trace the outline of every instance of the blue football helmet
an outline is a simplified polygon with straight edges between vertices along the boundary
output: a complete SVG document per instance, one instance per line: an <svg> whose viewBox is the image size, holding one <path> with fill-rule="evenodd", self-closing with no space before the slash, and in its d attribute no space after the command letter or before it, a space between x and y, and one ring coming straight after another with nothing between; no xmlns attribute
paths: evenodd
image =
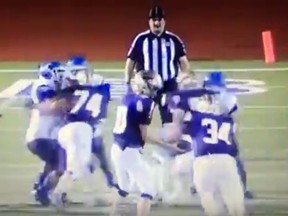
<svg viewBox="0 0 288 216"><path fill-rule="evenodd" d="M63 75L63 74L65 71L66 70L64 65L57 61L50 61L52 62L43 63L39 65L38 76L40 79L44 79L49 80L56 82L61 83Z"/></svg>
<svg viewBox="0 0 288 216"><path fill-rule="evenodd" d="M81 84L86 84L90 82L91 81L93 72L91 67L87 60L84 57L80 56L76 56L78 57L74 57L68 60L66 64L67 68L69 71L71 75L70 78L72 80L76 80Z"/></svg>
<svg viewBox="0 0 288 216"><path fill-rule="evenodd" d="M221 71L213 71L215 72L210 72L205 78L203 83L203 87L206 88L224 88L226 87L226 83L225 76Z"/></svg>

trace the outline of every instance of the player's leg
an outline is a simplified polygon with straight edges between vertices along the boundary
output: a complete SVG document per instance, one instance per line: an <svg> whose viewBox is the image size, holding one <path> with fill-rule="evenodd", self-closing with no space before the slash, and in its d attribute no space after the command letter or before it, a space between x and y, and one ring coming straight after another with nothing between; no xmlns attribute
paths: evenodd
<svg viewBox="0 0 288 216"><path fill-rule="evenodd" d="M118 205L122 198L125 198L129 193L130 185L130 181L127 170L127 165L128 167L130 162L131 163L129 154L126 153L126 149L124 150L120 149L120 148L117 144L113 144L111 148L111 161L115 171L115 173L117 184L117 192L114 196L112 201L112 205L110 215L113 216L117 213L118 207Z"/></svg>
<svg viewBox="0 0 288 216"><path fill-rule="evenodd" d="M103 140L103 136L101 134L100 136L94 137L92 143L92 152L96 157L99 161L101 170L102 170L105 176L107 184L109 187L113 187L115 183L114 184L114 180L110 165L107 157Z"/></svg>
<svg viewBox="0 0 288 216"><path fill-rule="evenodd" d="M171 198L177 200L175 199L179 200L179 198L189 195L190 195L190 188L192 187L193 179L193 171L192 173L193 167L193 161L194 157L193 152L186 152L188 153L181 154L176 156L173 163L171 170L172 177L171 180L173 183L173 191L171 195Z"/></svg>
<svg viewBox="0 0 288 216"><path fill-rule="evenodd" d="M154 159L155 163L156 164L147 165L150 166L151 173L153 173L153 177L157 191L157 197L158 199L162 199L166 197L168 184L169 184L169 179L171 164L173 160L173 158L168 150L161 147L156 147L152 154L152 158Z"/></svg>
<svg viewBox="0 0 288 216"><path fill-rule="evenodd" d="M63 200L61 200L63 193L67 193L73 185L74 181L78 180L84 176L89 174L89 166L91 162L91 150L92 130L91 126L85 123L79 122L75 122L66 125L60 129L59 134L59 142L62 148L64 148L66 152L66 169L64 173L60 178L58 184L53 192L52 197L52 201L55 206L61 207Z"/></svg>
<svg viewBox="0 0 288 216"><path fill-rule="evenodd" d="M205 156L197 158L196 158L193 164L194 176L194 184L196 188L200 198L201 202L201 204L205 212L208 216L222 216L225 211L222 199L219 198L221 198L218 194L217 186L216 182L217 178L213 164L213 160L212 162L210 156Z"/></svg>
<svg viewBox="0 0 288 216"><path fill-rule="evenodd" d="M35 155L42 161L46 162L47 160L47 149L49 149L49 145L51 144L51 140L45 139L37 139L27 143L27 147L30 152ZM45 178L51 169L50 168L49 164L45 164L43 170L39 176L39 179L37 184L41 184L41 182L43 182Z"/></svg>
<svg viewBox="0 0 288 216"><path fill-rule="evenodd" d="M219 170L223 171L222 172L221 178L217 180L219 180L219 186L221 194L227 209L229 213L229 215L234 216L244 216L245 214L244 199L244 192L240 177L238 173L237 168L236 161L231 157L227 155L226 158L223 158L223 162L219 166Z"/></svg>
<svg viewBox="0 0 288 216"><path fill-rule="evenodd" d="M128 172L130 176L134 179L138 188L141 193L141 197L139 201L138 200L137 211L137 215L140 216L147 216L150 214L151 208L151 203L154 196L155 198L156 191L153 182L151 172L149 172L148 168L140 153L138 149L128 149L129 153L133 159L133 163L128 167Z"/></svg>
<svg viewBox="0 0 288 216"><path fill-rule="evenodd" d="M49 205L49 201L48 194L50 188L48 185L47 179L53 170L53 168L56 162L55 150L57 149L57 145L52 141L54 140L46 139L37 139L33 141L26 144L28 148L33 154L38 156L45 164L42 172L40 173L38 178L36 182L34 183L35 195L36 200L40 202L43 205Z"/></svg>
<svg viewBox="0 0 288 216"><path fill-rule="evenodd" d="M250 199L254 198L252 193L247 187L247 174L246 169L244 163L240 157L241 156L238 156L236 157L235 158L238 170L239 176L240 174L241 179L244 189L244 194L245 198Z"/></svg>

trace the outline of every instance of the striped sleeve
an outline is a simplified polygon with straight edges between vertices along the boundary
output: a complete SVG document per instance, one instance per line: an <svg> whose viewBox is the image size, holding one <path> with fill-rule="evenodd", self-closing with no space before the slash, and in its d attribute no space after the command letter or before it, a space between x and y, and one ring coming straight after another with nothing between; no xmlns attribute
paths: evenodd
<svg viewBox="0 0 288 216"><path fill-rule="evenodd" d="M184 43L180 38L180 37L175 34L171 32L166 32L172 36L175 43L175 47L178 58L180 58L186 55L186 51Z"/></svg>
<svg viewBox="0 0 288 216"><path fill-rule="evenodd" d="M135 61L136 59L137 61L137 58L141 50L141 46L142 36L148 33L147 32L146 30L145 32L143 32L137 35L134 39L132 43L128 52L128 53L127 57Z"/></svg>

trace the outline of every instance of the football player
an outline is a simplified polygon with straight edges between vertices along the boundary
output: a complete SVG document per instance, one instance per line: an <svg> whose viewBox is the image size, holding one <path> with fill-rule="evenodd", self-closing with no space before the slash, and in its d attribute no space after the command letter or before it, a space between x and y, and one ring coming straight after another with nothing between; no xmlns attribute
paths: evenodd
<svg viewBox="0 0 288 216"><path fill-rule="evenodd" d="M64 75L63 82L65 88L54 103L50 104L48 110L51 112L58 113L61 115L65 115L67 123L59 130L58 139L60 146L66 150L66 169L64 173L61 177L58 184L52 194L51 199L52 203L57 207L63 207L63 202L61 194L68 192L72 186L73 181L87 177L91 174L92 154L93 146L92 142L94 130L97 130L97 126L105 117L106 119L107 108L110 98L110 85L106 83L101 85L93 84L92 73L88 68L88 64L84 58L75 58L66 64L68 73ZM106 164L105 169L105 174L110 184L114 186L112 175ZM104 151L99 153L102 155L102 159L106 160Z"/></svg>
<svg viewBox="0 0 288 216"><path fill-rule="evenodd" d="M33 83L31 91L32 105L31 115L30 122L29 126L26 132L26 137L25 141L29 150L35 155L37 155L41 160L45 162L43 170L39 175L38 179L34 184L34 192L36 200L40 202L43 205L47 205L48 203L47 197L42 195L42 188L45 183L45 179L52 170L58 170L59 168L58 153L59 147L55 136L54 138L52 132L61 121L61 119L52 115L47 115L42 113L38 110L38 106L46 103L55 97L60 88L61 78L62 74L64 73L65 69L59 62L48 62L50 63L45 63L39 66L38 79Z"/></svg>
<svg viewBox="0 0 288 216"><path fill-rule="evenodd" d="M193 164L194 176L194 183L200 196L202 205L207 215L223 215L223 206L226 205L229 215L244 215L244 195L243 186L237 168L235 157L238 151L238 147L235 141L235 121L233 114L237 109L236 97L226 92L224 78L222 72L212 72L204 82L204 87L218 93L214 95L209 95L199 98L187 98L189 109L185 108L185 121L187 125L187 129L194 142L194 153L195 159ZM173 100L174 104L179 108L183 108L183 104L179 103L179 100Z"/></svg>
<svg viewBox="0 0 288 216"><path fill-rule="evenodd" d="M155 190L150 173L142 157L141 153L147 138L147 128L150 123L155 104L154 100L158 90L161 88L162 84L160 77L152 70L147 71L139 71L135 76L135 88L133 92L129 93L122 98L120 105L118 105L117 110L115 123L113 131L114 143L111 149L111 158L114 166L119 188L118 192L119 196L115 200L113 206L111 215L114 215L117 209L118 199L122 197L126 197L129 193L131 181L135 181L137 187L141 193L139 203L138 201L137 215L140 216L149 215L151 206L151 201L155 195Z"/></svg>
<svg viewBox="0 0 288 216"><path fill-rule="evenodd" d="M225 79L224 75L220 72L211 72L205 79L203 83L203 87L208 90L212 90L216 88L216 90L220 92L217 97L221 99L223 107L226 107L226 114L233 116L236 122L236 118L238 109L238 104L236 96L228 92L226 88ZM177 118L175 122L179 122L179 128L183 120L185 112L183 110L189 110L189 95L184 92L173 99L179 101L182 107L182 111L178 109L176 112L174 109L174 119ZM249 199L253 198L253 194L247 189L246 184L246 172L245 167L242 161L239 156L239 149L235 154L235 159L237 163L238 171L245 189L245 198ZM180 84L180 89L191 89L192 84L191 83L192 80L186 79L187 80ZM177 167L184 167L180 164L185 164L190 161L185 159L184 157L180 156L177 161L179 166ZM235 135L233 138L233 142L239 146ZM185 131L182 132L186 138ZM192 191L195 192L195 188L192 188ZM185 143L185 140L180 141ZM184 123L184 130L185 128L185 121ZM172 97L174 94L169 95ZM187 138L186 141L191 139ZM190 100L191 102L194 100ZM179 170L178 168L175 170Z"/></svg>
<svg viewBox="0 0 288 216"><path fill-rule="evenodd" d="M92 151L93 155L98 159L100 163L100 167L105 175L107 184L110 188L114 186L113 176L107 159L106 154L102 131L103 129L103 125L105 122L107 116L108 106L108 101L110 101L110 89L107 95L107 100L101 104L101 111L98 115L94 120L93 125L93 130ZM74 57L68 60L67 65L72 74L76 76L78 83L83 84L88 83L94 86L101 85L105 83L104 79L102 76L93 73L93 69L84 57L78 56L80 57ZM91 164L91 172L94 172L95 168L95 164Z"/></svg>
<svg viewBox="0 0 288 216"><path fill-rule="evenodd" d="M193 143L192 139L187 130L184 119L186 111L189 107L187 103L187 97L192 98L199 97L204 94L213 93L201 88L190 88L190 85L188 90L184 90L184 89L180 87L180 90L162 96L162 103L166 103L170 110L173 114L173 120L169 128L163 128L162 131L163 135L161 139L165 142L171 145L176 145L177 148L172 149L166 147L162 153L163 154L169 155L169 167L165 169L165 163L162 163L162 170L164 177L163 179L158 178L158 188L160 196L166 201L170 202L176 200L185 195L190 195L189 191L193 188L192 181L193 174L191 168L193 160ZM172 184L173 192L166 193L167 189L165 182L165 177L169 179ZM182 109L174 109L171 105L171 99L174 103L181 104ZM185 185L184 180L187 180Z"/></svg>

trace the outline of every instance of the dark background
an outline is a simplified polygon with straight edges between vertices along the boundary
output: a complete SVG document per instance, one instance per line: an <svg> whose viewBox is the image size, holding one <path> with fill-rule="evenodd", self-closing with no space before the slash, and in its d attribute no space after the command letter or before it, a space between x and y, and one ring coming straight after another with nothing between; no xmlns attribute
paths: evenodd
<svg viewBox="0 0 288 216"><path fill-rule="evenodd" d="M152 2L141 0L107 0L103 1L97 0L17 0L0 0L0 24L1 28L0 41L0 60L38 60L64 58L71 54L85 54L91 60L124 60L128 49L133 38L136 34L147 29L147 14ZM261 31L271 30L274 36L277 58L279 60L288 59L288 22L287 3L283 0L272 0L268 1L262 0L194 0L162 0L161 3L166 10L167 18L167 28L181 37L186 45L189 59L263 59L263 49Z"/></svg>

